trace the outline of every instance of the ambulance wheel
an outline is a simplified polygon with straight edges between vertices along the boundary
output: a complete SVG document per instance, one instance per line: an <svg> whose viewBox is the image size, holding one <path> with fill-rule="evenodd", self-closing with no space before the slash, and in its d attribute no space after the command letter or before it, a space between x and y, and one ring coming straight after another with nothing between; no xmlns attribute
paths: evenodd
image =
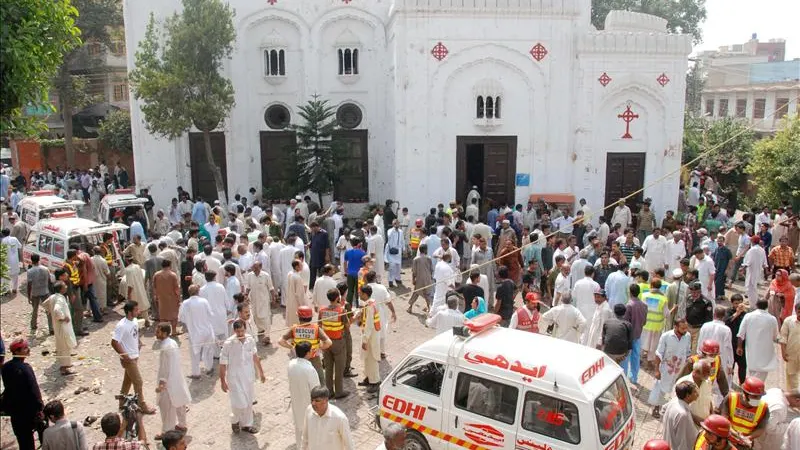
<svg viewBox="0 0 800 450"><path fill-rule="evenodd" d="M427 442L425 438L420 433L416 431L411 429L407 429L406 437L405 450L430 450L430 447Z"/></svg>

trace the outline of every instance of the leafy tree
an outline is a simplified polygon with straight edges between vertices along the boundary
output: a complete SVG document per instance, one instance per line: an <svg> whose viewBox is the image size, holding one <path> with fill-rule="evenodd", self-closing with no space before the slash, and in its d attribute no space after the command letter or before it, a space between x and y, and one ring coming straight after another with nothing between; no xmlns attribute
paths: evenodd
<svg viewBox="0 0 800 450"><path fill-rule="evenodd" d="M800 209L800 158L800 117L796 116L791 120L787 119L786 126L773 137L761 140L755 144L752 157L746 171L751 177L750 182L757 188L756 199L759 203L776 206L784 199L791 199L794 210Z"/></svg>
<svg viewBox="0 0 800 450"><path fill-rule="evenodd" d="M234 12L228 4L219 0L183 0L183 11L166 20L164 25L165 39L162 47L155 19L151 17L144 40L140 42L135 58L135 68L130 74L135 98L143 101L142 109L148 130L153 133L173 140L189 131L194 126L203 133L205 153L214 177L220 203L227 201L221 171L214 161L211 148L210 132L218 127L229 114L234 104L234 90L231 82L220 74L223 60L231 57L235 35L233 22Z"/></svg>
<svg viewBox="0 0 800 450"><path fill-rule="evenodd" d="M739 195L747 180L745 170L750 157L755 139L755 133L743 122L729 117L704 126L701 132L702 139L701 143L703 154L696 165L706 169L719 184L720 191L728 201L730 208L736 208L739 201Z"/></svg>
<svg viewBox="0 0 800 450"><path fill-rule="evenodd" d="M701 97L705 84L705 80L700 62L696 60L694 64L686 74L686 112L695 117L700 117L702 109Z"/></svg>
<svg viewBox="0 0 800 450"><path fill-rule="evenodd" d="M335 183L339 181L343 167L338 157L344 149L342 140L338 139L335 132L339 129L338 123L335 117L335 108L329 105L327 100L320 100L317 94L304 105L299 107L299 114L303 119L305 123L301 125L296 125L292 127L297 136L297 145L287 151L287 159L292 175L294 192L302 192L311 191L317 193L320 205L322 203L322 196L333 192Z"/></svg>
<svg viewBox="0 0 800 450"><path fill-rule="evenodd" d="M98 137L103 144L112 149L129 152L133 151L131 123L131 117L128 110L121 109L111 112L101 123L98 132Z"/></svg>
<svg viewBox="0 0 800 450"><path fill-rule="evenodd" d="M701 153L703 145L704 133L708 123L703 119L692 116L687 110L684 116L683 150L682 157L682 164L687 164L694 160Z"/></svg>
<svg viewBox="0 0 800 450"><path fill-rule="evenodd" d="M688 34L692 35L695 43L701 42L702 36L700 25L706 18L705 0L592 0L591 22L598 29L603 29L606 16L612 10L621 10L645 13L661 17L667 20L667 28L671 32Z"/></svg>
<svg viewBox="0 0 800 450"><path fill-rule="evenodd" d="M75 149L73 143L73 127L72 120L73 110L96 102L97 98L89 93L89 76L103 73L102 54L95 57L88 55L85 45L74 49L65 54L63 61L53 81L53 85L58 93L64 117L64 128L65 150L68 166L73 168L75 161ZM71 0L79 14L76 24L81 31L81 35L85 44L98 43L107 48L111 42L111 30L123 24L120 0Z"/></svg>
<svg viewBox="0 0 800 450"><path fill-rule="evenodd" d="M75 25L77 10L71 5L69 0L2 0L0 4L0 43L0 126L0 134L21 134L26 135L37 134L36 120L23 116L22 108L29 104L37 107L53 108L47 101L50 82L63 60L63 55L80 44L80 31Z"/></svg>

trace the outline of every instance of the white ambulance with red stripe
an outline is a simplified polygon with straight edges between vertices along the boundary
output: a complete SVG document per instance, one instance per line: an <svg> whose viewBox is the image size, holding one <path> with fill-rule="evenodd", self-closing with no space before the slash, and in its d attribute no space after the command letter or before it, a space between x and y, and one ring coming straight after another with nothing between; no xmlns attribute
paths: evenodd
<svg viewBox="0 0 800 450"><path fill-rule="evenodd" d="M79 200L66 200L57 196L55 191L51 190L40 190L33 192L21 200L18 206L19 215L23 222L30 228L35 226L39 220L50 218L55 213L66 211L77 211L84 206L84 202Z"/></svg>
<svg viewBox="0 0 800 450"><path fill-rule="evenodd" d="M601 351L547 336L498 327L500 317L494 314L483 314L465 324L466 333L442 333L413 350L387 377L380 388L377 414L382 427L395 421L408 428L406 449L421 450L465 449L558 450L576 449L625 450L632 448L635 428L633 400L621 368Z"/></svg>

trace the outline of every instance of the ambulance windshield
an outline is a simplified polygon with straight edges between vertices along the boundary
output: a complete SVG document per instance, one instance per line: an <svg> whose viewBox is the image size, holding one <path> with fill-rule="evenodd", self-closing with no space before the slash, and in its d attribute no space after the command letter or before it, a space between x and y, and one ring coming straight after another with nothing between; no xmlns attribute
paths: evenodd
<svg viewBox="0 0 800 450"><path fill-rule="evenodd" d="M624 379L620 376L595 400L594 407L598 423L599 436L602 444L606 444L620 431L631 416L633 411L632 401L629 395Z"/></svg>

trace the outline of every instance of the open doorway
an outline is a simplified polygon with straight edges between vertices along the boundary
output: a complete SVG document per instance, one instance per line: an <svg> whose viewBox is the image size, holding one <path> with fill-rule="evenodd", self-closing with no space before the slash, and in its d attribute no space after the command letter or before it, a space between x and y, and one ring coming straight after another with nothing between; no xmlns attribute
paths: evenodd
<svg viewBox="0 0 800 450"><path fill-rule="evenodd" d="M465 189L469 192L473 186L477 186L478 192L483 196L484 168L484 145L481 143L466 144L466 155L467 159L466 164L466 184Z"/></svg>

